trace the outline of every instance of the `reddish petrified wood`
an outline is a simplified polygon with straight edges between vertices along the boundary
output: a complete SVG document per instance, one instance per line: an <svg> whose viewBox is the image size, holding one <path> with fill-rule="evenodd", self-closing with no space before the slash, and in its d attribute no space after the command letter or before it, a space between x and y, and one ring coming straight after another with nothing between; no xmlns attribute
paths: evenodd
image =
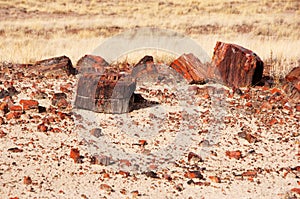
<svg viewBox="0 0 300 199"><path fill-rule="evenodd" d="M147 55L141 59L133 68L131 74L133 78L138 78L142 77L142 76L147 74L148 75L152 74L157 73L157 69L154 63L153 58L152 56Z"/></svg>
<svg viewBox="0 0 300 199"><path fill-rule="evenodd" d="M61 57L56 57L39 61L38 61L33 65L31 70L36 70L39 72L43 73L56 74L61 75L61 72L65 72L68 75L75 75L77 72L75 68L73 66L71 61L68 57L64 56L59 56Z"/></svg>
<svg viewBox="0 0 300 199"><path fill-rule="evenodd" d="M93 55L86 55L80 59L77 63L77 65L76 67L79 73L87 73L85 72L94 73L103 73L105 69L105 67L108 67L109 65L109 63L105 61L102 57Z"/></svg>
<svg viewBox="0 0 300 199"><path fill-rule="evenodd" d="M101 74L93 74L87 73L82 75L79 79L77 89L77 93L75 103L75 107L94 111L98 112L111 113L122 113L129 112L131 108L130 105L133 100L133 92L135 91L136 85L135 80L130 77L132 76L112 71Z"/></svg>
<svg viewBox="0 0 300 199"><path fill-rule="evenodd" d="M203 64L197 57L190 53L191 54L184 54L177 59L171 63L170 67L171 67L185 78L190 84L195 83L204 83L207 78L208 78L207 73L207 65Z"/></svg>
<svg viewBox="0 0 300 199"><path fill-rule="evenodd" d="M215 78L219 78L226 84L233 87L242 87L246 86L255 85L260 82L263 72L264 65L262 60L253 52L238 45L225 43L221 42L217 42L217 43L214 49L214 54L212 60L212 68L210 72Z"/></svg>
<svg viewBox="0 0 300 199"><path fill-rule="evenodd" d="M299 102L300 100L300 66L299 66L295 68L285 77L284 89L285 91L290 97L292 99Z"/></svg>

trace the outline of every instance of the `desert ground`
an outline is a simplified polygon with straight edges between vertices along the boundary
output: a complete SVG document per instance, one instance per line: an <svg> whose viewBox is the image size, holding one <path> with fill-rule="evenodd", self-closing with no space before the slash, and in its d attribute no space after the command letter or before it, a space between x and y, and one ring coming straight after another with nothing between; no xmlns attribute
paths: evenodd
<svg viewBox="0 0 300 199"><path fill-rule="evenodd" d="M0 198L190 198L277 198L292 199L300 197L300 143L299 102L290 99L280 87L280 81L293 68L299 66L300 54L300 2L296 0L231 1L227 0L203 1L151 1L136 0L130 1L75 1L71 0L41 1L5 1L0 1L0 161ZM78 60L85 55L93 52L103 41L122 32L142 27L152 27L174 31L193 39L211 58L217 41L234 43L252 50L265 62L265 74L273 77L275 82L271 88L262 86L240 88L240 94L234 93L231 88L214 82L203 85L188 85L182 78L179 82L171 72L165 71L163 81L155 79L145 79L139 83L136 92L140 93L150 104L125 114L106 114L74 109L73 105L77 87L78 75L57 74L50 76L32 71L28 65L40 60L65 55L70 58L75 68ZM106 159L96 154L100 152L113 152L123 158L122 165L108 164ZM163 53L153 54L155 62L168 65L172 58ZM65 106L59 106L53 102L53 96L57 93L65 93L67 97ZM134 60L126 60L133 63L147 55L142 50ZM28 103L39 103L26 108L23 100L34 100ZM90 131L94 128L102 129L98 137ZM156 154L157 159L153 159L152 154ZM79 153L79 158L73 158ZM106 143L101 142L103 137Z"/></svg>

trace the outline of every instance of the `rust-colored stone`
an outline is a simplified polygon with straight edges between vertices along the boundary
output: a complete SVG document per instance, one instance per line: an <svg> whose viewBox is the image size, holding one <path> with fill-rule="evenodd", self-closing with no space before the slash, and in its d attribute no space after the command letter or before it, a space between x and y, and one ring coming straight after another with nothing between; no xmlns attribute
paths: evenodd
<svg viewBox="0 0 300 199"><path fill-rule="evenodd" d="M23 180L23 183L26 185L28 185L32 183L32 179L28 176L25 176Z"/></svg>
<svg viewBox="0 0 300 199"><path fill-rule="evenodd" d="M192 54L191 53L189 54L184 54L171 63L170 67L171 67L185 78L190 84L195 83L204 83L207 78L208 78L207 73L207 65L203 64L199 59Z"/></svg>
<svg viewBox="0 0 300 199"><path fill-rule="evenodd" d="M24 110L34 109L38 108L38 103L39 105L38 101L34 100L27 100L22 99L19 103L22 105Z"/></svg>
<svg viewBox="0 0 300 199"><path fill-rule="evenodd" d="M214 54L212 60L212 67L213 67L210 71L210 75L218 79L219 78L226 84L233 87L243 87L253 85L255 85L259 83L262 77L264 65L262 60L253 52L238 45L220 42L218 41L214 49Z"/></svg>
<svg viewBox="0 0 300 199"><path fill-rule="evenodd" d="M78 149L76 148L72 148L70 152L70 158L72 158L73 159L76 164L80 158L80 153Z"/></svg>
<svg viewBox="0 0 300 199"><path fill-rule="evenodd" d="M234 158L238 160L242 157L242 155L241 151L237 150L238 151L226 151L226 157L227 155L230 159L233 158Z"/></svg>

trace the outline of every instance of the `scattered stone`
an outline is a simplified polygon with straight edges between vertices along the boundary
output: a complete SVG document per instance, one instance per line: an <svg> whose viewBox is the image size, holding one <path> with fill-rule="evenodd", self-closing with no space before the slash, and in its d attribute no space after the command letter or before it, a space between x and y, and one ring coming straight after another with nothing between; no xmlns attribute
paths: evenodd
<svg viewBox="0 0 300 199"><path fill-rule="evenodd" d="M257 138L251 134L249 133L244 132L240 132L239 134L238 132L238 136L244 139L245 139L250 143L255 143L257 140Z"/></svg>
<svg viewBox="0 0 300 199"><path fill-rule="evenodd" d="M195 178L203 179L203 175L199 172L201 171L189 171L185 173L184 176L184 177L192 179Z"/></svg>
<svg viewBox="0 0 300 199"><path fill-rule="evenodd" d="M219 77L226 84L233 87L243 87L257 84L261 81L263 72L264 65L262 60L253 52L238 45L234 44L230 44L221 42L217 42L217 43L214 49L214 54L212 59L213 67L211 72L217 80Z"/></svg>
<svg viewBox="0 0 300 199"><path fill-rule="evenodd" d="M242 157L242 155L241 151L237 150L238 151L226 151L226 157L227 155L230 159L233 158L234 158L238 160Z"/></svg>
<svg viewBox="0 0 300 199"><path fill-rule="evenodd" d="M12 105L14 106L10 106L9 109L11 111L15 111L22 112L23 110L22 106L16 105Z"/></svg>
<svg viewBox="0 0 300 199"><path fill-rule="evenodd" d="M157 174L158 173L156 173L152 171L148 171L144 173L147 177L154 178L159 178Z"/></svg>
<svg viewBox="0 0 300 199"><path fill-rule="evenodd" d="M11 152L16 153L23 152L23 149L21 149L17 147L12 147L14 148L9 148L8 151Z"/></svg>
<svg viewBox="0 0 300 199"><path fill-rule="evenodd" d="M99 128L95 128L91 130L90 129L90 134L95 137L98 138L102 136L103 136L102 130Z"/></svg>
<svg viewBox="0 0 300 199"><path fill-rule="evenodd" d="M181 183L178 184L173 187L178 191L180 192L184 190L183 184Z"/></svg>
<svg viewBox="0 0 300 199"><path fill-rule="evenodd" d="M6 119L8 120L15 119L19 119L21 117L22 113L23 112L10 112L6 114Z"/></svg>
<svg viewBox="0 0 300 199"><path fill-rule="evenodd" d="M106 184L101 184L100 187L100 189L105 191L108 192L114 192L114 191L110 185Z"/></svg>
<svg viewBox="0 0 300 199"><path fill-rule="evenodd" d="M41 124L40 124L37 126L37 130L40 132L47 132L48 131L48 127L43 123Z"/></svg>
<svg viewBox="0 0 300 199"><path fill-rule="evenodd" d="M8 112L9 111L8 107L8 103L6 102L1 102L0 105L0 112L1 110L4 114Z"/></svg>
<svg viewBox="0 0 300 199"><path fill-rule="evenodd" d="M257 171L253 170L249 170L247 171L242 173L242 176L245 177L253 177L251 178L257 177Z"/></svg>
<svg viewBox="0 0 300 199"><path fill-rule="evenodd" d="M190 53L191 54L184 54L171 63L170 67L172 68L185 78L188 82L190 84L201 84L205 83L206 79L208 78L207 73L207 65L203 64L197 57Z"/></svg>
<svg viewBox="0 0 300 199"><path fill-rule="evenodd" d="M77 63L76 67L79 73L102 73L105 71L105 67L108 67L109 65L109 63L105 61L102 57L93 55L86 55L81 58L80 59Z"/></svg>
<svg viewBox="0 0 300 199"><path fill-rule="evenodd" d="M75 68L74 69L71 61L68 57L64 56L59 56L61 57L56 57L39 61L36 62L31 68L30 72L37 71L46 75L57 75L59 76L65 73L68 75L76 75L77 73L76 69Z"/></svg>
<svg viewBox="0 0 300 199"><path fill-rule="evenodd" d="M23 110L36 109L38 108L38 103L39 105L38 101L34 100L27 100L21 99L19 103L23 106Z"/></svg>
<svg viewBox="0 0 300 199"><path fill-rule="evenodd" d="M192 152L189 152L188 157L188 162L192 163L196 164L194 163L202 162L202 159L199 155Z"/></svg>
<svg viewBox="0 0 300 199"><path fill-rule="evenodd" d="M221 183L221 179L219 177L215 176L210 176L208 177L212 182L217 183Z"/></svg>
<svg viewBox="0 0 300 199"><path fill-rule="evenodd" d="M46 108L42 106L38 106L38 113L42 113L46 112Z"/></svg>
<svg viewBox="0 0 300 199"><path fill-rule="evenodd" d="M69 103L67 101L67 95L64 93L54 93L52 99L52 105L54 106L58 106L56 107L61 108L63 109L68 107Z"/></svg>
<svg viewBox="0 0 300 199"><path fill-rule="evenodd" d="M23 183L26 185L30 185L32 183L32 179L28 176L24 176Z"/></svg>
<svg viewBox="0 0 300 199"><path fill-rule="evenodd" d="M70 152L70 159L71 157L74 161L74 163L78 163L80 160L80 153L78 149L76 148L72 148Z"/></svg>
<svg viewBox="0 0 300 199"><path fill-rule="evenodd" d="M2 138L6 136L8 134L4 132L5 131L0 130L0 138ZM0 125L1 125L1 124L0 123Z"/></svg>
<svg viewBox="0 0 300 199"><path fill-rule="evenodd" d="M111 164L112 162L112 158L107 156L101 155L95 155L91 157L91 164L97 164L107 166Z"/></svg>

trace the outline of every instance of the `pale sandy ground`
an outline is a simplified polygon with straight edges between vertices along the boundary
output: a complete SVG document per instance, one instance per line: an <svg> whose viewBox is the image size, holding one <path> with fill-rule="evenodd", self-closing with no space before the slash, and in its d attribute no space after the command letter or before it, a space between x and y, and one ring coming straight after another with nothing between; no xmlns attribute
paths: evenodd
<svg viewBox="0 0 300 199"><path fill-rule="evenodd" d="M138 91L144 94L146 98L161 102L161 104L133 111L129 114L119 115L97 114L85 111L74 111L82 115L83 119L76 119L72 116L60 120L58 115L49 112L45 113L39 113L35 110L27 111L18 119L12 119L1 125L1 129L6 135L0 138L0 192L1 198L166 198L297 198L296 193L292 193L290 189L299 187L299 170L293 170L299 163L299 121L300 113L295 110L293 102L291 111L278 108L281 102L274 102L274 109L263 112L259 114L254 114L255 110L260 109L261 102L257 100L259 95L263 98L273 95L268 91L258 91L252 87L250 91L253 98L249 100L243 99L236 95L232 98L228 98L226 87L217 94L211 88L224 88L213 84L208 91L212 99L206 99L203 93L195 94L196 87L187 85L181 80L179 84L171 83L140 83ZM69 94L69 101L73 101L72 94L76 84L76 77L64 77L59 79L43 78L36 84L34 79L24 78L15 81L14 85L21 93L13 97L16 104L22 99L31 98L30 93L42 89L47 95L47 99L37 99L42 106L50 107L52 94L59 91L60 86L69 83L73 85ZM94 146L100 154L112 155L115 159L118 154L111 152L115 150L123 155L120 159L131 160L132 157L140 157L140 169L124 168L117 165L94 165L89 162L89 157L95 153ZM37 125L46 118L55 119L46 126L54 128L59 128L62 132L38 132ZM166 88L177 97L172 102L162 101L163 97L148 93ZM84 158L82 164L76 163L69 156L71 148L78 148ZM257 141L253 144L238 136L243 126L245 131L256 137ZM153 153L162 158L169 153L173 156L169 162L151 161L149 153ZM185 176L186 172L200 170L204 179L193 178L194 184ZM224 154L228 151L238 150L242 151L242 158L238 160L229 158ZM203 162L188 162L187 155L190 151L201 155ZM102 129L103 136L96 138L90 135L88 130L96 126ZM153 171L157 173L158 178L151 178L142 173L151 165L156 165ZM249 177L240 175L247 170L257 170L257 176ZM146 139L149 144L143 149L135 145L140 139ZM31 177L33 183L26 185L23 181L25 175ZM181 136L177 146L183 146L178 149L172 143L176 136ZM208 176L216 176L220 178L221 183L212 182ZM24 150L19 152L7 151L14 146ZM128 177L119 174L120 170L129 171ZM275 118L279 120L277 124L269 125L270 120ZM174 147L172 152L163 148L170 144ZM107 149L100 144L103 140L109 142ZM244 105L248 101L253 102L253 107L249 108ZM109 185L111 188L103 188L103 184ZM72 110L61 110L67 114ZM188 142L183 142L185 137L189 138ZM178 191L177 186L182 186L182 190ZM166 176L170 176L172 180L168 181ZM1 82L6 78L2 74ZM93 120L86 121L90 116ZM139 191L136 197L134 191ZM206 187L203 183L209 183ZM196 86L200 88L207 86Z"/></svg>

